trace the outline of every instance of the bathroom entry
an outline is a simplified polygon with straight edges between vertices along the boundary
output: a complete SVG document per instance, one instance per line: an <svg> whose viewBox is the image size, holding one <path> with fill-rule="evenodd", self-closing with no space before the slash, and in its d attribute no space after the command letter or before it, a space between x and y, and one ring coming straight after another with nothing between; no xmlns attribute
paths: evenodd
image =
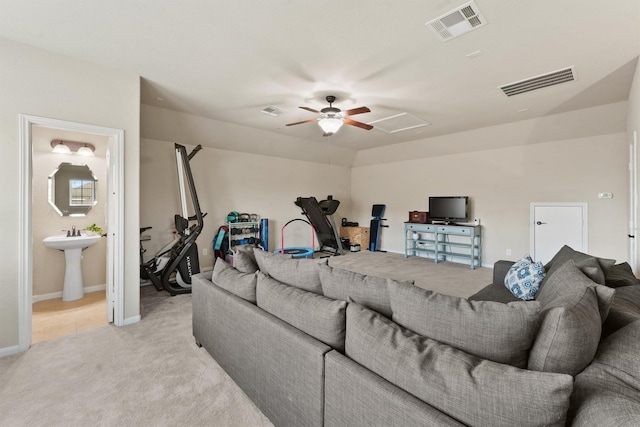
<svg viewBox="0 0 640 427"><path fill-rule="evenodd" d="M95 210L104 212L104 229L106 233L106 251L95 267L100 272L91 271L102 278L101 285L93 285L104 289L106 296L106 310L105 317L116 326L124 326L124 233L124 130L42 117L19 114L20 130L21 169L19 183L21 189L20 208L21 223L19 233L22 241L19 256L20 271L19 284L19 338L18 351L25 351L30 347L32 335L32 311L33 307L34 275L37 263L36 252L42 241L37 239L35 235L36 224L42 221L51 219L48 215L40 213L35 205L36 195L41 190L34 184L39 174L51 173L48 169L43 171L34 162L37 152L46 152L35 148L38 131L43 128L55 131L79 132L84 137L98 137L96 144L101 145L102 154L94 157L101 158L102 166L106 165L103 180L105 195L103 199L105 204ZM78 223L65 223L61 229L59 223L50 225L62 231L65 226L87 227ZM36 298L50 297L59 290L42 294L36 294ZM47 199L47 192L38 194L38 203ZM90 218L77 216L68 216L78 221ZM100 163L96 163L96 168L101 168ZM35 291L41 292L36 286ZM98 151L96 146L94 153Z"/></svg>
<svg viewBox="0 0 640 427"><path fill-rule="evenodd" d="M32 225L33 258L32 279L33 313L32 326L33 342L47 338L53 338L81 331L91 327L108 324L106 293L107 242L105 237L82 251L80 285L84 284L84 294L75 292L75 301L62 300L64 284L66 264L65 251L44 246L43 241L46 237L60 235L76 230L85 235L90 233L87 228L106 229L107 219L107 136L38 126L33 126L32 131ZM63 144L76 149L66 153L54 152L55 145ZM86 155L78 154L78 147L90 147ZM77 185L77 180L82 180L82 185Z"/></svg>

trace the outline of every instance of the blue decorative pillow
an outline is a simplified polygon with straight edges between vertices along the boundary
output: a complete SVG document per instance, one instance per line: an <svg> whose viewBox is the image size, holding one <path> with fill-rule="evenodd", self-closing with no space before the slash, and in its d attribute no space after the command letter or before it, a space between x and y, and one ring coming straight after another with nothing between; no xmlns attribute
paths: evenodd
<svg viewBox="0 0 640 427"><path fill-rule="evenodd" d="M544 277L545 273L544 267L541 262L534 262L528 254L512 266L506 274L504 282L507 289L516 297L523 300L532 300L534 299Z"/></svg>

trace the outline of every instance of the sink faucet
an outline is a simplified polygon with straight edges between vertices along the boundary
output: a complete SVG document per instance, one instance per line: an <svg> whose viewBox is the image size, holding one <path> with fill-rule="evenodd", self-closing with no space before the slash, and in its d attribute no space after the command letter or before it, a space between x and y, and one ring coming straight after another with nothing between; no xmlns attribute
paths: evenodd
<svg viewBox="0 0 640 427"><path fill-rule="evenodd" d="M76 235L76 228L74 224L72 227L72 236L75 237Z"/></svg>

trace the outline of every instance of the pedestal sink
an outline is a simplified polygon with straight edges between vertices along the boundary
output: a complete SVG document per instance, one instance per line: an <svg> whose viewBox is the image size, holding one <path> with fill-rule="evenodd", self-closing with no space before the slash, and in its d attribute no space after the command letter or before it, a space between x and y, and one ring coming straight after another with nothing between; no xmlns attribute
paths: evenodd
<svg viewBox="0 0 640 427"><path fill-rule="evenodd" d="M101 239L100 235L67 237L66 235L58 235L48 237L43 240L44 245L50 248L64 251L66 264L63 292L62 297L62 301L71 301L81 299L84 295L84 289L81 268L82 250L97 243Z"/></svg>

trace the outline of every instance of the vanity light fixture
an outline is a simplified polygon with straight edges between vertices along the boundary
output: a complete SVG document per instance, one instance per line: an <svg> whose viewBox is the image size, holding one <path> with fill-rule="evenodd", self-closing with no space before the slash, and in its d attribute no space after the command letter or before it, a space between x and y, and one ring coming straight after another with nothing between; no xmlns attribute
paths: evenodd
<svg viewBox="0 0 640 427"><path fill-rule="evenodd" d="M68 146L61 140L55 140L51 141L51 146L52 144L53 148L52 152L58 154L71 154L71 150L69 146Z"/></svg>
<svg viewBox="0 0 640 427"><path fill-rule="evenodd" d="M94 149L95 149L92 145L88 144L84 144L83 146L78 149L77 154L85 156L94 156Z"/></svg>
<svg viewBox="0 0 640 427"><path fill-rule="evenodd" d="M53 153L64 154L70 154L74 153L85 156L94 156L95 146L91 143L71 141L58 139L53 139L50 144L53 150L52 151Z"/></svg>

